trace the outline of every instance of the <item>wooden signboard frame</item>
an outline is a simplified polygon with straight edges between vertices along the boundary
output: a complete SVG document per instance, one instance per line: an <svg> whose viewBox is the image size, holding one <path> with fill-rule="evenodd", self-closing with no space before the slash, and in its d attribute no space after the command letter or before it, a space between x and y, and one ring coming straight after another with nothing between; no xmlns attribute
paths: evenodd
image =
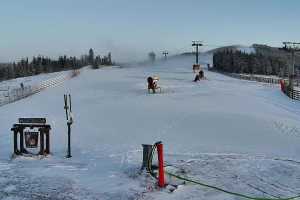
<svg viewBox="0 0 300 200"><path fill-rule="evenodd" d="M19 118L19 123L13 125L13 126L10 131L13 131L14 154L16 155L31 154L24 146L25 132L24 130L28 128L33 129L38 129L40 148L38 155L46 155L50 154L50 134L51 126L48 124L46 124L46 119L44 118ZM32 131L35 132L37 131ZM38 146L33 146L36 147Z"/></svg>

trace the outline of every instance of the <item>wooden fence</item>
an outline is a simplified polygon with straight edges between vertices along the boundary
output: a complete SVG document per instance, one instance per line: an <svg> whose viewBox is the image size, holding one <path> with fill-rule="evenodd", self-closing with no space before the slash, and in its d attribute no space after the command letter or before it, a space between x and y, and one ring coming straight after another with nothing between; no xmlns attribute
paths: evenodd
<svg viewBox="0 0 300 200"><path fill-rule="evenodd" d="M298 100L300 100L300 91L298 90L293 90L295 89L289 91L289 95L288 96L293 99Z"/></svg>
<svg viewBox="0 0 300 200"><path fill-rule="evenodd" d="M282 79L278 78L270 77L265 77L254 75L241 74L229 73L223 73L225 72L221 73L231 77L244 80L260 82L272 84L280 84L280 80Z"/></svg>
<svg viewBox="0 0 300 200"><path fill-rule="evenodd" d="M226 73L222 73L224 74L231 77L245 80L254 81L272 84L282 84L281 87L282 92L283 92L289 97L292 99L296 100L300 100L300 90L293 89L288 87L288 80L284 79L270 77L266 77L251 75L240 74ZM299 84L299 80L298 80L294 82L294 85L298 86Z"/></svg>
<svg viewBox="0 0 300 200"><path fill-rule="evenodd" d="M239 79L245 80L254 81L272 84L281 84L281 88L282 92L292 99L296 100L300 100L300 90L294 89L288 87L288 80L279 78L269 77L265 77L254 75L241 74L229 73L217 71L215 72L221 73L228 76ZM300 81L298 79L294 81L294 86L299 86Z"/></svg>
<svg viewBox="0 0 300 200"><path fill-rule="evenodd" d="M10 89L4 97L0 98L0 106L1 106L17 101L32 95L38 93L47 88L54 87L59 85L63 83L63 82L76 76L79 74L79 71L73 71L71 72L66 74L60 75L56 77L46 80L41 83L37 85L30 86L26 86L22 88L18 88Z"/></svg>
<svg viewBox="0 0 300 200"><path fill-rule="evenodd" d="M282 92L292 99L296 100L300 100L300 90L298 90L294 88L290 88L288 81L289 80L283 80L279 83L281 84L281 88Z"/></svg>

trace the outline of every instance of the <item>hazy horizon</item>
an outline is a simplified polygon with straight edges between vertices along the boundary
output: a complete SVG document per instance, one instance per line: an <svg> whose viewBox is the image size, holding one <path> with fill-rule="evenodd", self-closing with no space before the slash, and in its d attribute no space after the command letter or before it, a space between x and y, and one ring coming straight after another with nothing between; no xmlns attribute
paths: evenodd
<svg viewBox="0 0 300 200"><path fill-rule="evenodd" d="M88 52L88 48L93 48L96 54L105 55L112 51L113 60L122 62L147 59L147 52L154 51L161 58L161 51L168 50L171 55L192 50L191 40L202 40L207 46L201 50L211 49L219 46L236 44L245 45L250 45L254 43L267 44L273 46L280 46L282 42L288 40L297 41L300 30L296 25L300 15L297 10L300 6L300 2L296 0L281 1L277 0L268 0L262 1L256 0L248 1L230 0L221 2L216 0L161 1L155 0L150 1L134 0L127 2L119 0L89 0L85 1L73 0L58 1L60 0L43 1L34 0L20 1L13 0L8 2L2 2L0 8L1 35L0 40L0 62L7 62L39 54L52 57L57 57L61 55L78 56Z"/></svg>

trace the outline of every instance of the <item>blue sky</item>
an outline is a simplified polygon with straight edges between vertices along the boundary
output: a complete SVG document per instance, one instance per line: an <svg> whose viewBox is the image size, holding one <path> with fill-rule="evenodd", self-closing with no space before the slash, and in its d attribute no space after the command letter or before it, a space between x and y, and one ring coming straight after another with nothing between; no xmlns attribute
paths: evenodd
<svg viewBox="0 0 300 200"><path fill-rule="evenodd" d="M282 41L290 40L295 41L300 41L300 28L299 24L300 14L300 0L11 0L0 0L0 61L10 61L26 56L30 57L37 54L48 55L54 57L65 54L78 56L88 51L90 47L94 48L97 54L102 55L110 50L115 59L123 61L128 59L135 60L146 58L148 52L153 50L159 54L163 50L168 50L171 54L191 50L191 40L203 40L205 44L210 45L205 48L224 45L237 44L247 45L255 43L262 43L276 46L280 46Z"/></svg>

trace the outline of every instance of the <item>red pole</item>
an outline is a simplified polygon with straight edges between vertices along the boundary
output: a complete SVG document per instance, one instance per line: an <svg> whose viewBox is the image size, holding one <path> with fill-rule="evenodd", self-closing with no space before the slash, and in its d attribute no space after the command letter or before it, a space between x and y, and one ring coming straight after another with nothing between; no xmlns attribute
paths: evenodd
<svg viewBox="0 0 300 200"><path fill-rule="evenodd" d="M163 145L164 144L161 143L157 144L158 160L159 170L158 183L159 187L165 187L164 171L164 167L163 152Z"/></svg>

